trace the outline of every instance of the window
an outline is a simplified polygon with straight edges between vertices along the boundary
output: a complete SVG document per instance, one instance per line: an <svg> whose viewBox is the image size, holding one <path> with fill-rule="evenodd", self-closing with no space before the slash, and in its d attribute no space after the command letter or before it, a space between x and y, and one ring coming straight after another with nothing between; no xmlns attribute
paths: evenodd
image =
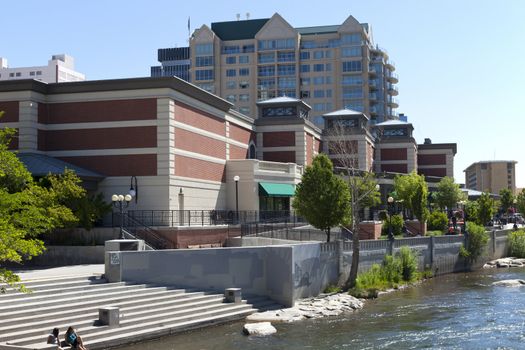
<svg viewBox="0 0 525 350"><path fill-rule="evenodd" d="M250 144L249 149L249 159L255 159L256 157L256 149L254 144L252 144L254 143Z"/></svg>
<svg viewBox="0 0 525 350"><path fill-rule="evenodd" d="M323 90L314 90L314 98L324 98L325 96L325 91Z"/></svg>
<svg viewBox="0 0 525 350"><path fill-rule="evenodd" d="M199 56L197 57L196 58L196 67L213 66L213 56Z"/></svg>
<svg viewBox="0 0 525 350"><path fill-rule="evenodd" d="M296 93L295 90L285 89L287 90L278 90L277 92L277 96L285 96L294 98L296 97Z"/></svg>
<svg viewBox="0 0 525 350"><path fill-rule="evenodd" d="M406 128L397 128L395 129L388 129L384 130L383 135L386 136L405 136L407 135L407 131Z"/></svg>
<svg viewBox="0 0 525 350"><path fill-rule="evenodd" d="M348 85L361 85L363 84L363 80L361 75L347 75L342 77L342 84L343 86Z"/></svg>
<svg viewBox="0 0 525 350"><path fill-rule="evenodd" d="M265 90L274 89L275 87L275 78L261 78L263 79L259 79L259 89Z"/></svg>
<svg viewBox="0 0 525 350"><path fill-rule="evenodd" d="M296 85L296 81L294 77L279 77L278 80L278 88L281 89L295 89Z"/></svg>
<svg viewBox="0 0 525 350"><path fill-rule="evenodd" d="M197 84L198 87L208 92L213 93L214 93L214 85L212 84Z"/></svg>
<svg viewBox="0 0 525 350"><path fill-rule="evenodd" d="M247 94L240 94L239 97L239 101L244 102L248 102L249 100L249 95Z"/></svg>
<svg viewBox="0 0 525 350"><path fill-rule="evenodd" d="M236 102L236 95L230 94L226 96L226 100L233 103Z"/></svg>
<svg viewBox="0 0 525 350"><path fill-rule="evenodd" d="M321 112L325 110L325 104L323 103L315 103L313 106L314 111Z"/></svg>
<svg viewBox="0 0 525 350"><path fill-rule="evenodd" d="M327 72L332 71L332 65L331 63L327 63L325 66L325 69Z"/></svg>
<svg viewBox="0 0 525 350"><path fill-rule="evenodd" d="M234 81L227 81L226 84L226 88L229 89L235 89L236 87L236 82Z"/></svg>
<svg viewBox="0 0 525 350"><path fill-rule="evenodd" d="M34 76L35 75L35 71L31 71L30 74L30 76Z"/></svg>
<svg viewBox="0 0 525 350"><path fill-rule="evenodd" d="M300 71L301 73L305 73L310 72L310 65L300 65Z"/></svg>
<svg viewBox="0 0 525 350"><path fill-rule="evenodd" d="M361 34L359 33L354 33L352 34L346 34L341 36L341 41L342 45L361 45L362 39Z"/></svg>
<svg viewBox="0 0 525 350"><path fill-rule="evenodd" d="M316 59L323 59L324 57L324 51L314 51L313 54L313 58Z"/></svg>
<svg viewBox="0 0 525 350"><path fill-rule="evenodd" d="M315 41L306 41L306 40L301 42L301 48L306 49L312 49L317 47L317 45Z"/></svg>
<svg viewBox="0 0 525 350"><path fill-rule="evenodd" d="M250 88L249 87L249 83L246 81L241 81L239 84L239 88L244 89Z"/></svg>
<svg viewBox="0 0 525 350"><path fill-rule="evenodd" d="M240 47L236 45L230 46L226 45L222 47L222 54L235 54L240 52Z"/></svg>
<svg viewBox="0 0 525 350"><path fill-rule="evenodd" d="M301 86L309 86L311 82L311 79L309 78L301 78L300 80Z"/></svg>
<svg viewBox="0 0 525 350"><path fill-rule="evenodd" d="M275 67L273 66L261 66L259 67L258 68L258 76L274 76L275 74Z"/></svg>
<svg viewBox="0 0 525 350"><path fill-rule="evenodd" d="M331 76L326 76L325 79L325 83L328 84L332 84L333 82L333 77Z"/></svg>
<svg viewBox="0 0 525 350"><path fill-rule="evenodd" d="M259 40L258 43L258 47L259 51L265 50L286 49L294 49L295 47L295 39L291 38L289 39L267 40Z"/></svg>
<svg viewBox="0 0 525 350"><path fill-rule="evenodd" d="M242 64L248 64L249 62L249 56L247 55L241 55L243 56L239 56L239 63Z"/></svg>
<svg viewBox="0 0 525 350"><path fill-rule="evenodd" d="M20 77L21 76L21 72L16 72L16 77Z"/></svg>
<svg viewBox="0 0 525 350"><path fill-rule="evenodd" d="M228 77L232 77L236 76L236 70L234 69L227 69L226 72L226 76Z"/></svg>
<svg viewBox="0 0 525 350"><path fill-rule="evenodd" d="M275 62L275 54L273 53L260 53L258 57L258 62L261 63L271 63Z"/></svg>
<svg viewBox="0 0 525 350"><path fill-rule="evenodd" d="M319 72L324 71L324 64L314 64L313 67L314 72Z"/></svg>
<svg viewBox="0 0 525 350"><path fill-rule="evenodd" d="M327 89L326 92L326 96L327 98L331 98L332 96L332 91L331 89Z"/></svg>
<svg viewBox="0 0 525 350"><path fill-rule="evenodd" d="M240 68L239 71L239 76L248 76L249 74L249 68Z"/></svg>
<svg viewBox="0 0 525 350"><path fill-rule="evenodd" d="M196 81L209 80L213 80L213 70L211 69L207 69L209 70L196 70L195 73L195 79ZM38 75L38 72L37 73Z"/></svg>
<svg viewBox="0 0 525 350"><path fill-rule="evenodd" d="M306 51L301 51L300 54L300 59L303 60L309 60L310 58L310 52Z"/></svg>
<svg viewBox="0 0 525 350"><path fill-rule="evenodd" d="M362 50L360 46L356 46L352 47L345 47L341 49L341 57L361 57L362 55Z"/></svg>
<svg viewBox="0 0 525 350"><path fill-rule="evenodd" d="M347 101L343 100L343 104L345 107L345 108L361 112L365 111L364 110L364 106L362 102L360 101Z"/></svg>
<svg viewBox="0 0 525 350"><path fill-rule="evenodd" d="M236 56L227 56L226 59L226 64L236 64Z"/></svg>
<svg viewBox="0 0 525 350"><path fill-rule="evenodd" d="M301 92L300 90L300 98L310 98L310 91L306 90L302 90Z"/></svg>
<svg viewBox="0 0 525 350"><path fill-rule="evenodd" d="M38 71L37 70L36 75L42 75L42 71Z"/></svg>
<svg viewBox="0 0 525 350"><path fill-rule="evenodd" d="M243 45L242 48L242 52L245 53L253 53L255 50L255 45L251 44L247 45Z"/></svg>
<svg viewBox="0 0 525 350"><path fill-rule="evenodd" d="M363 89L360 87L343 87L342 94L343 99L352 99L363 98Z"/></svg>
<svg viewBox="0 0 525 350"><path fill-rule="evenodd" d="M278 75L282 76L285 75L295 75L295 65L281 65L279 66L278 67Z"/></svg>
<svg viewBox="0 0 525 350"><path fill-rule="evenodd" d="M213 44L211 43L207 44L198 44L195 46L196 56L211 55L213 55Z"/></svg>
<svg viewBox="0 0 525 350"><path fill-rule="evenodd" d="M15 76L14 73L9 73L9 77L14 77Z"/></svg>
<svg viewBox="0 0 525 350"><path fill-rule="evenodd" d="M362 66L361 61L349 61L345 62L342 62L342 68L343 72L357 72L362 70Z"/></svg>
<svg viewBox="0 0 525 350"><path fill-rule="evenodd" d="M291 51L293 52L278 52L277 55L277 61L280 62L291 62L295 61L295 52Z"/></svg>
<svg viewBox="0 0 525 350"><path fill-rule="evenodd" d="M331 50L326 50L325 53L325 58L333 58L333 51Z"/></svg>
<svg viewBox="0 0 525 350"><path fill-rule="evenodd" d="M324 77L320 76L322 77L314 77L313 80L313 84L316 85L323 85L325 80Z"/></svg>
<svg viewBox="0 0 525 350"><path fill-rule="evenodd" d="M239 110L239 112L245 115L249 115L250 113L250 108L248 107L240 107ZM253 159L255 158L250 158Z"/></svg>

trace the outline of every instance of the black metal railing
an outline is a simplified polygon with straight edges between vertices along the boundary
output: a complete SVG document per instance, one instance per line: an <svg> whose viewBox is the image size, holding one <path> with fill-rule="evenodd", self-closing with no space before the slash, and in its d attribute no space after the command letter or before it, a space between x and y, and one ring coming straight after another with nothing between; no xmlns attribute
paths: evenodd
<svg viewBox="0 0 525 350"><path fill-rule="evenodd" d="M124 214L121 218L119 213L115 213L113 219L114 224L117 223L120 225L120 220L122 220L122 225L125 232L136 238L144 240L146 244L150 246L155 249L167 249L169 246L169 242L165 239L157 232L153 229L147 225L126 214Z"/></svg>
<svg viewBox="0 0 525 350"><path fill-rule="evenodd" d="M286 221L292 221L296 220L295 214L291 211L240 211L238 212L230 210L129 210L128 216L150 227L165 226L173 227L180 226L200 226L227 225L242 224L250 222L265 222L275 220Z"/></svg>

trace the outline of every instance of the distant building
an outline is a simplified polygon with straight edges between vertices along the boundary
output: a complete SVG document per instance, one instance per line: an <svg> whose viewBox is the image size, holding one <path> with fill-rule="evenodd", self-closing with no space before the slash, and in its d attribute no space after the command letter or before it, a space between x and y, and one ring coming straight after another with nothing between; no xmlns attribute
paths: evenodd
<svg viewBox="0 0 525 350"><path fill-rule="evenodd" d="M74 70L74 58L65 54L56 54L50 59L47 66L20 67L14 68L9 68L8 63L6 58L0 58L0 81L11 80L34 79L48 83L54 83L78 81L85 81L85 75Z"/></svg>
<svg viewBox="0 0 525 350"><path fill-rule="evenodd" d="M313 107L309 117L317 126L322 127L324 122L322 115L339 109L350 109L364 113L373 124L397 118L398 102L395 97L398 93L396 85L398 78L394 72L395 68L386 51L374 44L371 27L366 23L360 23L350 15L342 24L295 28L277 13L270 18L211 23L211 27L203 25L193 33L190 39L190 46L185 48L159 49L158 58L162 65L151 68L151 76L177 76L227 100L235 105L236 110L253 118L257 118L257 102L283 96L300 99Z"/></svg>
<svg viewBox="0 0 525 350"><path fill-rule="evenodd" d="M515 165L518 161L508 160L495 160L493 161L481 161L472 164L464 170L466 187L472 189L498 194L501 189L510 189L514 195L517 193L516 186L516 178Z"/></svg>

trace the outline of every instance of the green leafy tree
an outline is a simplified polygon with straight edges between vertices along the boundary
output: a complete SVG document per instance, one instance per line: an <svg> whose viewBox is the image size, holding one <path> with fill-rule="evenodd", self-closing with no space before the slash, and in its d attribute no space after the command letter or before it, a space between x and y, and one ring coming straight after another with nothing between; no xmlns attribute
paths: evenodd
<svg viewBox="0 0 525 350"><path fill-rule="evenodd" d="M447 208L450 209L456 207L457 203L465 199L465 194L461 190L458 184L454 183L453 178L449 177L443 177L440 181L437 187L437 191L433 196L434 199L439 208L443 209Z"/></svg>
<svg viewBox="0 0 525 350"><path fill-rule="evenodd" d="M491 198L489 193L483 193L477 200L479 208L476 223L483 226L487 224L492 218L494 214L494 208L493 199Z"/></svg>
<svg viewBox="0 0 525 350"><path fill-rule="evenodd" d="M523 214L525 214L525 189L521 189L523 190L516 196L516 206L519 212Z"/></svg>
<svg viewBox="0 0 525 350"><path fill-rule="evenodd" d="M0 129L0 194L0 263L5 262L21 263L25 260L42 253L44 249L43 243L38 236L55 228L74 224L77 220L72 211L61 203L63 196L63 191L56 183L49 188L43 187L33 181L32 176L14 154L8 150L9 138L15 133L11 128ZM19 280L18 276L3 267L0 271L0 284L14 285Z"/></svg>
<svg viewBox="0 0 525 350"><path fill-rule="evenodd" d="M428 216L427 202L428 198L428 187L423 175L419 175L414 171L407 175L399 175L394 178L394 186L397 197L396 199L403 201L405 207L409 209L413 214L421 223L425 222Z"/></svg>
<svg viewBox="0 0 525 350"><path fill-rule="evenodd" d="M447 216L445 213L437 211L433 211L429 216L428 221L428 226L429 230L437 230L442 231L446 230L449 221Z"/></svg>
<svg viewBox="0 0 525 350"><path fill-rule="evenodd" d="M512 194L511 190L507 189L503 189L499 191L500 199L500 206L501 210L503 213L507 213L508 211L513 205L514 196Z"/></svg>
<svg viewBox="0 0 525 350"><path fill-rule="evenodd" d="M478 221L479 213L479 203L476 201L467 201L464 208L465 210L465 220L476 222Z"/></svg>
<svg viewBox="0 0 525 350"><path fill-rule="evenodd" d="M332 227L339 225L349 220L350 212L350 194L346 183L340 178L334 175L332 162L326 155L320 154L314 158L311 166L307 166L302 177L301 183L297 185L293 205L297 212L302 216L313 226L321 230L325 231L328 243L330 240L330 231Z"/></svg>

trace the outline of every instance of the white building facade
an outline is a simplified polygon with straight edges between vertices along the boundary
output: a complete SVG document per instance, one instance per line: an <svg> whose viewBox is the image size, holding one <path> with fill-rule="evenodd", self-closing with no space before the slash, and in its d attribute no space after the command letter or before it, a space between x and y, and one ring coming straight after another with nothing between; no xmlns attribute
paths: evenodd
<svg viewBox="0 0 525 350"><path fill-rule="evenodd" d="M47 66L41 66L23 67L9 68L7 58L0 58L0 81L26 79L34 79L48 83L54 83L80 81L85 81L85 75L74 70L74 58L65 54L58 54L52 56L48 62Z"/></svg>

